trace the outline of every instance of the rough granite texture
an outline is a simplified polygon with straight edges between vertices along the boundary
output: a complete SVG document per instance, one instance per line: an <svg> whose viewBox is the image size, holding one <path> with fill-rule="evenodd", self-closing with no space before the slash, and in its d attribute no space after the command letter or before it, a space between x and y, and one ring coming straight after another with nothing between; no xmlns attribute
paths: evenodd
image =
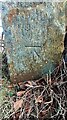
<svg viewBox="0 0 67 120"><path fill-rule="evenodd" d="M3 27L5 35L5 41L6 51L8 59L9 68L10 72L11 80L15 81L16 80L20 80L37 79L37 77L40 77L46 73L47 73L51 72L54 68L56 63L60 62L63 49L63 38L65 30L65 4L62 2L57 3L53 2L54 3L49 2L45 3L28 3L20 2L16 3L4 2L6 3L2 3L2 13Z"/></svg>

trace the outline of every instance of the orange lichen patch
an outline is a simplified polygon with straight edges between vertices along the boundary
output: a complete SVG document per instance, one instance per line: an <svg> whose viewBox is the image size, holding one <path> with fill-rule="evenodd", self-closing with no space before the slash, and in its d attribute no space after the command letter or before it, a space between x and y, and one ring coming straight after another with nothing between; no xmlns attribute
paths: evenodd
<svg viewBox="0 0 67 120"><path fill-rule="evenodd" d="M20 15L23 15L28 16L29 14L29 10L25 9L21 9L23 10L16 8L18 9L13 9L9 11L8 17L8 21L11 25L12 21L13 17L14 17L20 13L22 14Z"/></svg>
<svg viewBox="0 0 67 120"><path fill-rule="evenodd" d="M12 14L9 14L8 17L8 22L11 23L12 21Z"/></svg>
<svg viewBox="0 0 67 120"><path fill-rule="evenodd" d="M28 16L29 14L29 10L26 9L20 10L17 8L18 9L13 9L9 11L8 17L8 21L11 25L12 21L13 17L14 17L20 13L22 14L20 15L23 15Z"/></svg>
<svg viewBox="0 0 67 120"><path fill-rule="evenodd" d="M11 23L12 23L13 16L17 15L16 14L16 9L12 9L12 11L11 9L8 15L8 22Z"/></svg>

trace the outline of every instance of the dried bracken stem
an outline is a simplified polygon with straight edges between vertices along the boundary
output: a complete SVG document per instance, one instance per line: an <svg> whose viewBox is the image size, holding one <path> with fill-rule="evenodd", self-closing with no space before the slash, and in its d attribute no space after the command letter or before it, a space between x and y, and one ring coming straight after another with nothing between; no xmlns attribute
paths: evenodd
<svg viewBox="0 0 67 120"><path fill-rule="evenodd" d="M35 81L29 81L22 83L22 90L17 92L18 91L15 91L15 95L11 97L9 97L9 102L8 100L4 101L2 105L0 107L1 114L0 117L1 120L6 120L4 119L11 120L28 120L32 119L32 116L34 120L36 119L38 120L50 118L53 119L58 117L58 118L62 115L63 120L65 120L65 115L67 111L67 106L65 105L67 102L67 98L66 94L67 90L66 91L67 82L67 78L66 78L67 76L65 72L64 71L65 67L61 66L60 67L58 66L53 72L48 74L47 76ZM13 101L13 97L15 97L15 101ZM8 111L9 106L10 104L10 108ZM19 86L20 88L20 83ZM16 86L15 84L14 86Z"/></svg>

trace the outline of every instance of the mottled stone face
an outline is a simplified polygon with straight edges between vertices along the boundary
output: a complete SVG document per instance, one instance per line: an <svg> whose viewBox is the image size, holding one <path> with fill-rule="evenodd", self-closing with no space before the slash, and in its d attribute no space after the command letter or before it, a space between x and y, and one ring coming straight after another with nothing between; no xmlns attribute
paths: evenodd
<svg viewBox="0 0 67 120"><path fill-rule="evenodd" d="M9 67L11 79L16 80L21 80L34 79L38 77L40 77L46 73L53 70L55 65L55 63L60 62L61 56L61 54L63 50L63 37L65 25L65 14L64 3L49 3L51 2L43 3L23 3L19 2L21 3L4 3L2 6L3 10L2 15L3 25L5 36L5 41L6 49L8 60Z"/></svg>

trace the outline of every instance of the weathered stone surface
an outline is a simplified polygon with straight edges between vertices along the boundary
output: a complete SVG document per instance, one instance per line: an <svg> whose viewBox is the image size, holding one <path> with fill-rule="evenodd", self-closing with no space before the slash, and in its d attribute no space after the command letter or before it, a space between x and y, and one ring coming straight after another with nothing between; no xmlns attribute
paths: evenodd
<svg viewBox="0 0 67 120"><path fill-rule="evenodd" d="M63 50L63 38L65 26L65 9L64 4L63 2L57 3L52 2L54 3L49 2L45 3L21 3L23 2L15 3L11 3L7 2L3 4L2 5L2 15L3 25L5 36L5 41L6 49L8 60L10 73L11 79L16 80L20 80L35 79L37 75L38 76L41 76L47 72L51 71L54 69L55 63L60 62L61 58L61 54Z"/></svg>

